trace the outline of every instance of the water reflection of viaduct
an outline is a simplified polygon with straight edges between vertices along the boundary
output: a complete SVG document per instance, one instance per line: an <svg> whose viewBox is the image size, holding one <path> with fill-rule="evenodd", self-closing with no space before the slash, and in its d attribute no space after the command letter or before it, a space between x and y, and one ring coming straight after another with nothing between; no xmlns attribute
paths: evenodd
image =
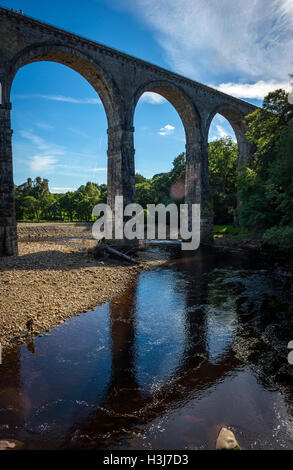
<svg viewBox="0 0 293 470"><path fill-rule="evenodd" d="M204 307L209 301L209 290L207 274L210 270L209 263L201 250L197 252L195 262L185 263L183 258L180 263L176 262L174 269L183 270L190 282L184 289L185 331L184 348L176 366L170 374L163 386L154 392L149 392L141 387L137 379L137 346L136 342L137 324L137 285L133 284L121 297L110 303L109 316L110 321L111 363L111 377L103 398L94 411L68 430L63 443L64 448L99 447L103 448L110 439L123 437L137 426L145 424L164 414L169 410L199 396L202 391L210 389L239 365L231 349L223 353L216 363L209 360L206 337L206 313ZM8 422L12 427L17 425L21 429L25 422L29 407L28 397L26 396L21 378L21 350L16 348L9 355L5 355L4 362L0 371L0 403L2 424ZM176 285L177 277L175 276L173 289L180 288ZM194 310L193 306L203 306L203 308Z"/></svg>
<svg viewBox="0 0 293 470"><path fill-rule="evenodd" d="M110 438L120 438L137 426L145 424L162 415L172 407L179 406L185 402L200 395L202 391L209 389L240 365L231 348L223 353L216 363L209 360L206 337L207 328L205 306L208 301L208 283L204 274L207 270L202 256L198 254L196 262L196 271L194 263L186 263L185 268L192 271L185 298L185 329L186 333L183 352L176 368L171 374L163 386L155 392L148 392L142 389L137 380L136 315L136 300L137 293L135 285L131 286L127 292L110 304L110 330L112 359L111 378L103 401L95 411L68 433L65 446L81 448L85 445L88 449L92 444L94 448L106 445ZM203 308L194 310L194 305L203 306ZM76 437L71 441L72 436Z"/></svg>
<svg viewBox="0 0 293 470"><path fill-rule="evenodd" d="M186 166L185 203L202 203L201 239L210 239L212 235L212 219L208 215L208 133L211 122L216 113L220 113L229 121L235 132L239 148L239 165L249 160L251 153L245 134L243 118L254 110L254 106L204 85L144 61L63 30L0 7L0 200L0 256L17 253L17 240L13 192L11 111L10 92L15 75L20 68L33 62L48 61L61 63L76 71L87 80L98 94L104 106L108 123L108 202L113 208L115 195L123 195L125 204L135 201L135 173L133 137L134 131L133 122L136 105L143 92L155 92L167 99L176 109L184 126L186 138Z"/></svg>

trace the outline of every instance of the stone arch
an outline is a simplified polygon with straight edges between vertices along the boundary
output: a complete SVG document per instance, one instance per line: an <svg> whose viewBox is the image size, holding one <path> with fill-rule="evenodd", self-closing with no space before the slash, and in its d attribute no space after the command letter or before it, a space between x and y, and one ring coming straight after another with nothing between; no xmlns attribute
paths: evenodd
<svg viewBox="0 0 293 470"><path fill-rule="evenodd" d="M230 124L235 134L238 146L238 171L241 171L241 168L245 165L250 165L252 161L253 155L253 150L251 144L247 141L246 134L246 124L244 119L246 115L238 107L230 104L222 103L224 104L219 105L210 113L208 118L206 122L205 133L205 141L208 148L208 135L211 123L216 114L222 115ZM239 210L241 202L238 196L237 201L237 206L235 219L235 223L239 226Z"/></svg>
<svg viewBox="0 0 293 470"><path fill-rule="evenodd" d="M209 115L208 120L207 118L204 134L205 132L205 140L208 141L208 135L211 123L216 114L222 115L229 123L234 131L236 138L238 146L238 163L239 169L243 164L251 162L251 149L249 144L246 138L246 125L244 120L245 114L241 111L237 107L230 104L223 103L225 104L218 105Z"/></svg>
<svg viewBox="0 0 293 470"><path fill-rule="evenodd" d="M158 80L148 82L139 87L134 93L131 100L127 115L127 121L129 126L133 126L134 115L137 103L142 94L146 92L155 92L162 96L173 105L180 117L185 131L186 141L186 161L185 184L185 203L189 205L190 224L191 222L191 204L201 204L201 214L205 214L202 208L206 206L208 201L208 186L207 169L208 165L207 154L204 150L204 142L201 116L193 99L186 94L183 89L174 83L167 80ZM211 241L212 236L212 222L210 217L201 216L201 240Z"/></svg>
<svg viewBox="0 0 293 470"><path fill-rule="evenodd" d="M72 46L66 46L54 43L42 43L27 47L18 52L6 65L1 75L2 85L2 103L0 107L0 145L1 149L0 170L0 186L3 193L2 199L4 201L0 209L0 256L7 255L17 254L17 235L15 211L12 160L12 152L11 137L12 133L10 115L11 108L10 99L11 88L15 75L20 68L31 63L43 61L49 61L59 63L65 65L74 70L86 79L97 92L104 106L108 123L109 129L114 129L121 126L123 111L120 96L118 89L109 73L106 73L93 58L83 52Z"/></svg>
<svg viewBox="0 0 293 470"><path fill-rule="evenodd" d="M187 145L195 139L201 142L201 124L200 115L195 105L182 89L167 80L162 80L160 81L150 81L139 87L134 93L131 100L127 115L127 122L130 127L132 127L136 106L141 96L146 92L154 92L160 95L173 105L180 117L184 127L186 136L186 143Z"/></svg>
<svg viewBox="0 0 293 470"><path fill-rule="evenodd" d="M73 46L66 46L55 43L43 43L27 47L15 55L7 67L4 74L5 80L5 84L3 88L3 102L9 103L11 87L15 76L18 70L28 64L43 61L47 61L59 63L68 67L80 74L88 81L98 94L103 104L106 114L109 128L114 127L120 124L122 114L120 94L114 81L110 75L91 57Z"/></svg>
<svg viewBox="0 0 293 470"><path fill-rule="evenodd" d="M237 130L237 126L241 126L243 120L245 115L236 107L233 105L226 103L222 103L224 104L217 105L210 113L206 122L205 132L207 136L208 135L209 129L212 121L216 114L220 114L227 119L227 120L231 125L236 135Z"/></svg>

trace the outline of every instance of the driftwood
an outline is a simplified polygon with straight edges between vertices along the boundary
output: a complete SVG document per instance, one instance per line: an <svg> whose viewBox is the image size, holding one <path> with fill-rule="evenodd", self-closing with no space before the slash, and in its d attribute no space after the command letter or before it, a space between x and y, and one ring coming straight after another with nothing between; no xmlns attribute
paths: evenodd
<svg viewBox="0 0 293 470"><path fill-rule="evenodd" d="M117 257L132 263L137 264L137 262L134 258L111 247L105 243L104 239L100 239L102 240L99 240L95 248L94 249L94 255L97 259L98 258L104 257L106 253L113 256Z"/></svg>
<svg viewBox="0 0 293 470"><path fill-rule="evenodd" d="M116 256L121 257L121 258L133 263L137 263L137 261L133 258L128 255L121 252L107 245L105 248L105 251Z"/></svg>

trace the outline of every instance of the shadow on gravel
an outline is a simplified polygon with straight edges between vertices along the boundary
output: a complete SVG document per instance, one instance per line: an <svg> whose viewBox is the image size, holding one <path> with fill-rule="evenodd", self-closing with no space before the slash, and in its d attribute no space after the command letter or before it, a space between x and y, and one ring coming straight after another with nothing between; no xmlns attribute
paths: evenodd
<svg viewBox="0 0 293 470"><path fill-rule="evenodd" d="M115 265L120 266L128 266L128 263L113 259L100 262L94 259L91 255L81 252L65 252L57 250L48 250L46 251L41 251L15 257L8 257L0 258L0 272L19 270L61 270L65 271L90 267L103 266L111 266Z"/></svg>

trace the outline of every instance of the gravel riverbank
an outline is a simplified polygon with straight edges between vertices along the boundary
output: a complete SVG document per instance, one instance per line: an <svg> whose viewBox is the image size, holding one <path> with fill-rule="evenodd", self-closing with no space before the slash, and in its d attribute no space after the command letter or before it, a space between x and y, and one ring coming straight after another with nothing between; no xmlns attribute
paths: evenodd
<svg viewBox="0 0 293 470"><path fill-rule="evenodd" d="M19 256L0 258L0 342L3 348L25 341L27 336L27 322L32 319L34 334L40 334L63 322L68 318L75 315L92 309L101 304L118 296L137 275L140 270L162 263L162 259L152 258L143 253L140 257L140 264L133 266L127 266L120 263L114 264L110 262L100 263L87 253L86 249L94 244L96 240L85 240L79 241L59 238L65 233L53 227L51 223L49 228L37 226L26 231L33 241L19 241ZM74 230L73 223L71 228L66 227L66 237L79 236L79 231ZM23 239L23 233L20 229L19 239ZM44 236L38 237L38 232L43 232Z"/></svg>

